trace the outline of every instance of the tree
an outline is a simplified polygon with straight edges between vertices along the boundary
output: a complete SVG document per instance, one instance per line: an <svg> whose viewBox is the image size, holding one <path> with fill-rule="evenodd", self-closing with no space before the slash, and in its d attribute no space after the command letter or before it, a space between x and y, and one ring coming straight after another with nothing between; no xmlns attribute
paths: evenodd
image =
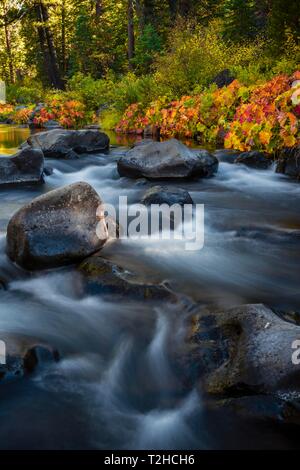
<svg viewBox="0 0 300 470"><path fill-rule="evenodd" d="M299 4L299 0L291 0L287 1L281 0L272 0L272 2L269 2L269 10L268 21L269 33L272 39L275 44L279 48L284 45L285 39L285 34L287 31L291 34L295 41L299 43L300 37L300 25Z"/></svg>
<svg viewBox="0 0 300 470"><path fill-rule="evenodd" d="M224 37L233 41L237 42L247 38L254 37L257 32L256 16L255 11L255 2L252 0L226 0L224 4Z"/></svg>
<svg viewBox="0 0 300 470"><path fill-rule="evenodd" d="M48 8L44 1L40 0L41 1L35 1L34 6L37 22L37 28L40 46L41 50L44 60L45 70L47 70L50 84L55 88L60 89L64 89L64 84L60 74L59 66L58 62L56 49L54 44L53 37L49 24L49 17Z"/></svg>
<svg viewBox="0 0 300 470"><path fill-rule="evenodd" d="M128 0L128 53L129 67L132 68L132 59L134 58L135 48L135 44L134 23L134 13L133 2L132 0Z"/></svg>

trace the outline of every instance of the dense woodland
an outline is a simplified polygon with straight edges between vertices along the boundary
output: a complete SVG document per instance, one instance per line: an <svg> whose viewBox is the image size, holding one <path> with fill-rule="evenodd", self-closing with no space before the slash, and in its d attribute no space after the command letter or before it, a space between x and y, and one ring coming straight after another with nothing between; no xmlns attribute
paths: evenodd
<svg viewBox="0 0 300 470"><path fill-rule="evenodd" d="M221 81L221 85L229 85L231 76L245 87L257 86L283 74L290 76L299 69L300 57L300 20L298 0L193 0L0 0L0 78L7 83L7 101L12 104L51 103L51 100L64 100L61 123L68 126L78 124L81 118L93 120L100 115L105 127L113 127L118 123L119 130L131 130L150 123L146 112L154 114L168 103L186 96L197 96L210 89L213 82ZM39 117L41 122L57 116L53 111L53 102ZM137 105L139 113L129 125L126 109L131 120L132 110L136 115ZM288 90L284 87L276 89L277 96ZM26 111L18 117L20 122L26 121ZM210 93L206 98L207 102L215 98ZM187 136L195 130L185 129ZM153 108L153 102L158 100L160 104ZM127 108L134 105L133 110Z"/></svg>

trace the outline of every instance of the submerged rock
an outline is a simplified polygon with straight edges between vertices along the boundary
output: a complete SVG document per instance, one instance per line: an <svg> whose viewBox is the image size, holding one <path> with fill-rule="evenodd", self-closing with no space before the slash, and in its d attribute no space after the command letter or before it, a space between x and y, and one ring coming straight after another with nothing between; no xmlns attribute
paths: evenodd
<svg viewBox="0 0 300 470"><path fill-rule="evenodd" d="M273 162L271 158L266 157L264 153L257 151L250 151L248 152L244 152L235 158L234 163L239 164L243 164L249 167L256 169L260 169L265 170L269 168L272 164Z"/></svg>
<svg viewBox="0 0 300 470"><path fill-rule="evenodd" d="M22 267L29 270L52 268L77 262L97 251L104 245L106 239L99 240L96 231L99 221L97 211L102 203L101 198L89 184L81 182L52 191L35 199L30 203L19 210L10 220L7 231L7 253L10 259Z"/></svg>
<svg viewBox="0 0 300 470"><path fill-rule="evenodd" d="M164 300L174 302L177 297L162 284L146 284L142 282L138 282L131 273L98 255L87 258L79 265L78 270L82 274L87 292L94 295L99 294L113 296L113 298L126 296L128 299L149 300L157 301Z"/></svg>
<svg viewBox="0 0 300 470"><path fill-rule="evenodd" d="M42 151L38 149L34 149L27 147L25 147L11 157L4 156L0 156L0 185L30 184L35 183L41 183L44 169L44 156Z"/></svg>
<svg viewBox="0 0 300 470"><path fill-rule="evenodd" d="M279 155L279 159L277 163L276 172L284 174L296 179L300 180L300 146L295 147L283 149Z"/></svg>
<svg viewBox="0 0 300 470"><path fill-rule="evenodd" d="M185 189L173 188L173 189L165 187L158 186L154 186L147 191L144 195L141 201L142 204L149 206L153 204L159 204L157 205L165 204L170 205L178 204L182 206L186 204L193 204L193 201L188 191L184 190Z"/></svg>
<svg viewBox="0 0 300 470"><path fill-rule="evenodd" d="M218 159L219 162L229 163L233 164L238 156L240 155L240 152L236 150L230 149L219 149L214 152L214 156Z"/></svg>
<svg viewBox="0 0 300 470"><path fill-rule="evenodd" d="M19 379L36 371L38 367L43 367L55 362L58 362L60 358L59 352L51 346L33 338L30 338L17 335L2 335L3 341L5 342L6 350L5 364L0 364L0 385L7 382Z"/></svg>
<svg viewBox="0 0 300 470"><path fill-rule="evenodd" d="M151 141L135 146L123 157L118 160L118 169L120 176L126 176L132 178L138 178L145 177L151 179L174 179L178 178L211 177L218 171L218 159L205 150L193 151L175 139L172 139L164 142L157 142Z"/></svg>
<svg viewBox="0 0 300 470"><path fill-rule="evenodd" d="M38 133L29 137L27 141L28 145L42 150L46 158L63 159L74 159L79 158L79 155L86 153L93 153L105 151L109 149L109 137L104 133L100 132L97 130L72 130L54 129L54 130Z"/></svg>

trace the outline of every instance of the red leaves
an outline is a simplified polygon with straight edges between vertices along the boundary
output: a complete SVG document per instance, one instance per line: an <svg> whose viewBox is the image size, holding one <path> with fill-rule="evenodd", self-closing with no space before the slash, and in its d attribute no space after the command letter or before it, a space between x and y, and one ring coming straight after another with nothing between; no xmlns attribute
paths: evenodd
<svg viewBox="0 0 300 470"><path fill-rule="evenodd" d="M132 105L128 108L118 126L117 131L126 132L139 132L148 125L159 127L162 135L169 137L175 136L190 137L201 136L202 140L215 142L219 135L225 133L225 147L244 151L252 149L262 150L270 153L281 147L294 145L300 143L299 125L300 107L298 100L299 87L291 88L291 79L286 75L278 75L271 80L255 88L251 87L247 88L243 86L236 80L227 87L219 89L209 89L200 95L183 97L179 100L175 100L167 104L164 98L160 99L151 105L145 112L139 104ZM300 80L300 71L293 75L292 80Z"/></svg>

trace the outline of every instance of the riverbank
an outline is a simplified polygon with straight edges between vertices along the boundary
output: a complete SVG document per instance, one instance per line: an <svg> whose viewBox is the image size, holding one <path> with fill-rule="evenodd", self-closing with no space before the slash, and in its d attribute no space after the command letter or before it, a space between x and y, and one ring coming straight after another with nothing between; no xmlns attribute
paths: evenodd
<svg viewBox="0 0 300 470"><path fill-rule="evenodd" d="M272 158L276 153L284 148L292 148L300 144L300 129L299 125L300 109L300 71L295 71L292 75L281 74L263 83L247 86L231 77L220 87L215 83L200 94L195 94L171 101L166 97L158 97L154 102L147 106L140 102L131 104L123 114L122 119L118 122L118 114L113 117L114 104L104 109L96 111L83 101L73 98L71 92L50 94L47 101L28 105L0 105L0 120L19 125L28 125L33 129L76 128L99 126L105 129L107 125L118 134L134 134L146 137L164 138L176 137L196 140L203 145L218 146L243 152L253 150L264 152ZM110 123L110 112L113 118Z"/></svg>

